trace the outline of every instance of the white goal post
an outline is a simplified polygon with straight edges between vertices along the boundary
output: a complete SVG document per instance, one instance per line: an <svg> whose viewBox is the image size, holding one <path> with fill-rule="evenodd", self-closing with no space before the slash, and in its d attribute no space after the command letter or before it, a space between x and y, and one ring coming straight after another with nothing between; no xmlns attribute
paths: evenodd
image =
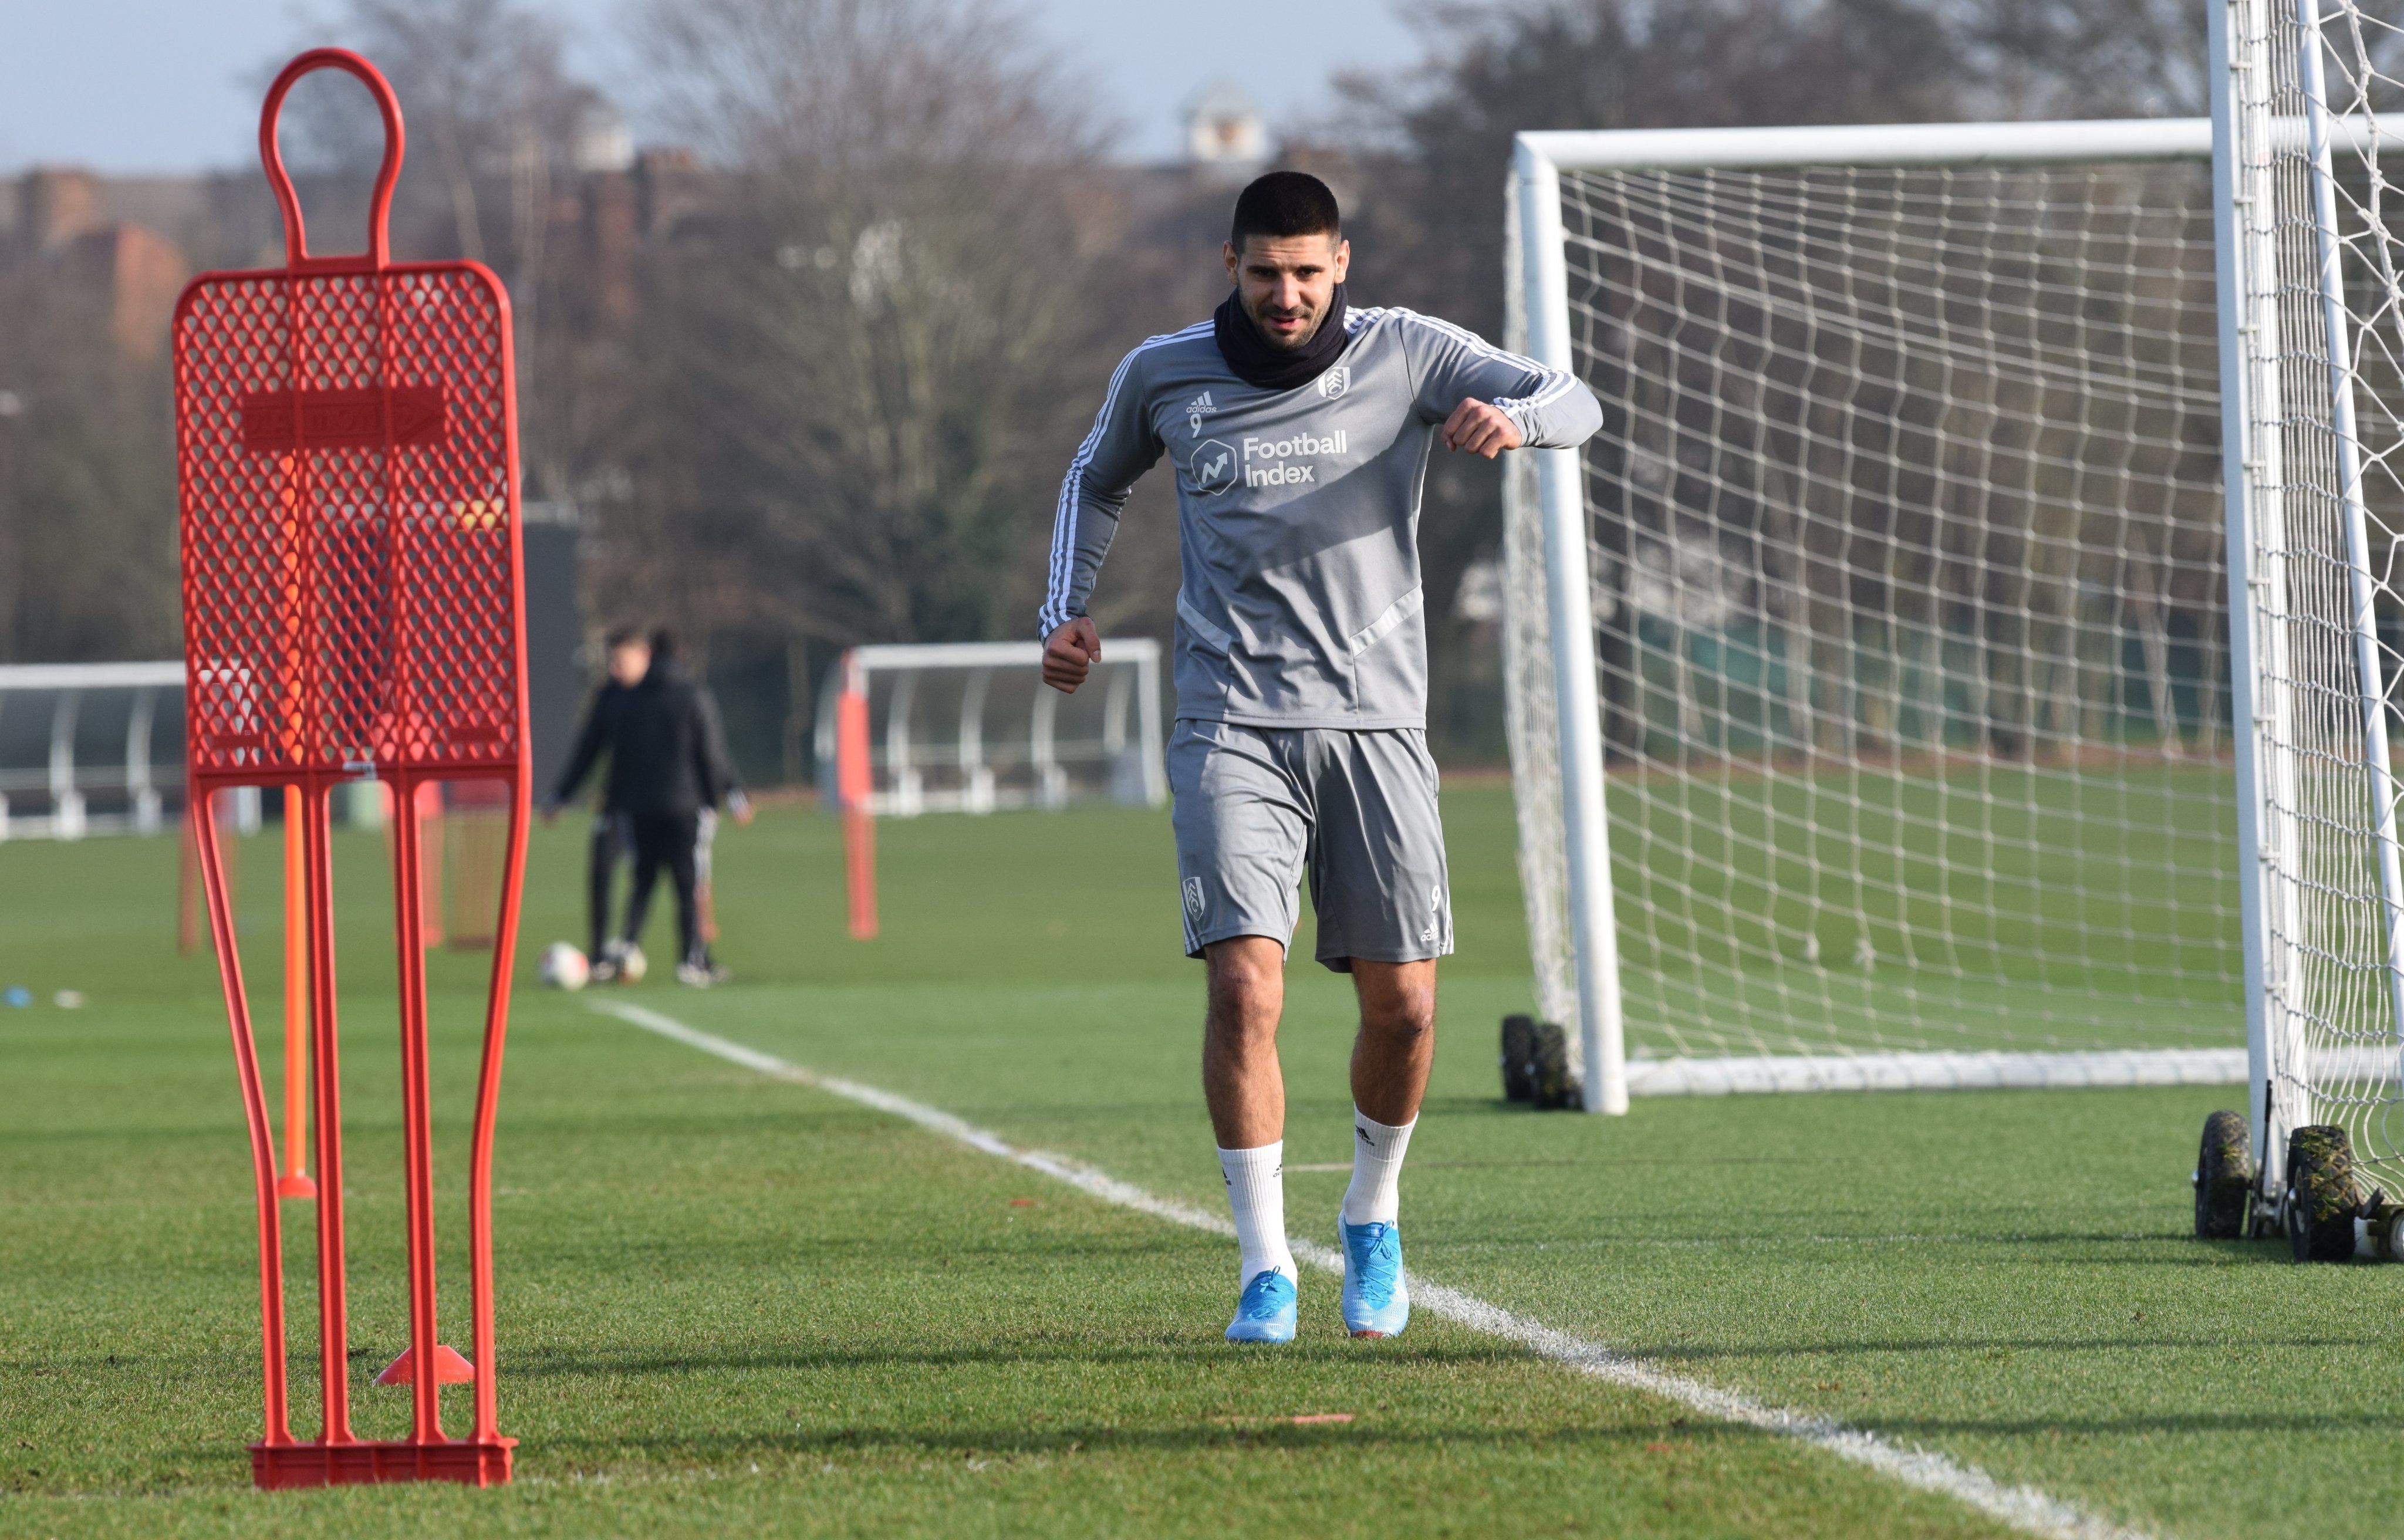
<svg viewBox="0 0 2404 1540"><path fill-rule="evenodd" d="M2313 545L2313 651L2259 657L2265 559L2285 560L2296 525L2265 531L2254 440L2278 409L2229 407L2222 336L2237 247L2214 236L2243 178L2215 175L2213 119L1520 134L1513 168L1507 269L1512 344L1595 385L1607 423L1586 449L1515 455L1505 485L1505 680L1537 1009L1568 1026L1588 1110L1624 1112L1629 1096L1757 1090L2243 1082L2277 1075L2277 932L2299 956L2336 955L2308 996L2330 1022L2338 995L2376 1022L2317 1026L2325 1064L2284 1060L2324 1096L2340 1067L2379 1079L2356 1101L2387 1103L2397 1071L2388 1001L2398 907L2378 880L2395 848L2385 777L2373 605L2327 576L2384 564L2393 519L2369 545ZM2328 132L2375 190L2381 130L2360 94ZM2280 828L2312 830L2303 907L2279 930ZM2311 730L2261 726L2263 681ZM2288 105L2288 153L2309 160L2301 106ZM2327 700L2351 703L2352 736L2328 726ZM2380 357L2397 343L2392 274ZM2281 797L2300 772L2321 800ZM2346 440L2323 410L2316 442Z"/></svg>
<svg viewBox="0 0 2404 1540"><path fill-rule="evenodd" d="M2212 47L2225 458L2241 652L2235 677L2254 728L2241 760L2251 1128L2259 1225L2288 1228L2299 1258L2328 1255L2293 1208L2285 1167L2290 1135L2312 1126L2351 1146L2352 1178L2393 1197L2404 1184L2404 885L2392 749L2404 603L2396 568L2404 520L2404 189L2389 181L2390 159L2404 154L2403 12L2354 0L2214 0Z"/></svg>

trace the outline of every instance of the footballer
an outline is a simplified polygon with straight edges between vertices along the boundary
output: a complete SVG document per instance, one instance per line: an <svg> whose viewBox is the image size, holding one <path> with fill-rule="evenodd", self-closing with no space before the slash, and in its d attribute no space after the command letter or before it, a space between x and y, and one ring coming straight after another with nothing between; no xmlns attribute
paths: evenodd
<svg viewBox="0 0 2404 1540"><path fill-rule="evenodd" d="M1454 949L1436 768L1426 745L1426 623L1417 537L1426 464L1433 443L1488 457L1525 447L1576 447L1600 426L1600 404L1578 379L1494 348L1463 329L1400 308L1353 308L1344 287L1350 254L1332 191L1313 175L1284 170L1256 179L1238 196L1222 257L1235 289L1209 321L1142 342L1116 368L1095 424L1069 464L1058 499L1041 625L1046 682L1073 693L1102 652L1086 604L1133 482L1166 457L1177 481L1181 570L1174 661L1176 720L1167 750L1186 951L1208 970L1202 1080L1239 1243L1238 1299L1228 1339L1284 1343L1295 1335L1298 1272L1285 1235L1281 1170L1285 1093L1276 1047L1287 954L1306 878L1317 917L1317 960L1353 978L1361 1020L1351 1062L1355 1167L1340 1210L1343 1322L1355 1337L1392 1337L1410 1312L1398 1233L1398 1180L1433 1058L1437 959Z"/></svg>

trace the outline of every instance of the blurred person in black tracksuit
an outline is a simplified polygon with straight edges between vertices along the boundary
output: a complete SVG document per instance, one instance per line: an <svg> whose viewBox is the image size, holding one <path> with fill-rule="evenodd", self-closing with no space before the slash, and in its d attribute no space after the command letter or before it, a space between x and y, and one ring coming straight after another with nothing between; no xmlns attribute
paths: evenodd
<svg viewBox="0 0 2404 1540"><path fill-rule="evenodd" d="M675 885L679 935L678 981L697 987L725 982L729 974L712 959L701 933L698 888L706 829L722 803L740 824L749 821L750 809L727 753L717 707L708 691L676 664L674 636L663 629L647 638L636 628L621 626L607 635L608 680L595 693L567 763L543 809L547 820L571 797L605 750L610 758L602 806L591 845L590 893L594 981L638 977L643 967L637 944L657 878L664 867ZM636 867L624 927L615 939L608 935L609 889L615 864L630 851Z"/></svg>

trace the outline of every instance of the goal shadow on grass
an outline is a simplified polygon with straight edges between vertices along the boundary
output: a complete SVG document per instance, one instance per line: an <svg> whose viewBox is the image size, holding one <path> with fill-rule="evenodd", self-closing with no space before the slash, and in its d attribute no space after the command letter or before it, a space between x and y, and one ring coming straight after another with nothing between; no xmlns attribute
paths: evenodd
<svg viewBox="0 0 2404 1540"><path fill-rule="evenodd" d="M2049 1231L1930 1234L1924 1232L1866 1230L1850 1233L1830 1229L1820 1233L1782 1237L1782 1244L1795 1248L1913 1248L2016 1252L2036 1247L2106 1247L2109 1253L2052 1253L2020 1258L2015 1263L1982 1262L1981 1266L2020 1266L2036 1268L2082 1267L2228 1267L2234 1263L2290 1266L2286 1241L2204 1243L2210 1250L2199 1249L2187 1236L2134 1235L2125 1231ZM1674 1216L1658 1216L1664 1234L1633 1233L1567 1241L1539 1231L1510 1232L1494 1226L1475 1242L1485 1253L1502 1253L1540 1249L1549 1253L1676 1251L1758 1247L1759 1230L1676 1231ZM1437 1244L1467 1244L1431 1225L1422 1227L1419 1239ZM1646 1222L1646 1215L1625 1219L1631 1231ZM2149 1248L2145 1254L2126 1254L2129 1247Z"/></svg>
<svg viewBox="0 0 2404 1540"><path fill-rule="evenodd" d="M2126 1351L2191 1351L2218 1355L2226 1352L2226 1341L2203 1336L2124 1336L2086 1337L1992 1337L1826 1340L1804 1344L1758 1344L1718 1346L1664 1345L1629 1347L1628 1354L1667 1366L1728 1360L1842 1357L1848 1355L1908 1355L1925 1353L2005 1354L2021 1352L2076 1354ZM2263 1348L2375 1350L2392 1346L2390 1337L2376 1336L2351 1337L2318 1336L2282 1337L2267 1334L2259 1339Z"/></svg>
<svg viewBox="0 0 2404 1540"><path fill-rule="evenodd" d="M1896 1439L1957 1435L2030 1436L2175 1434L2387 1433L2404 1431L2404 1416L2342 1412L2325 1414L2201 1412L2116 1418L1943 1419L1886 1419L1864 1417L1857 1420L1862 1428Z"/></svg>

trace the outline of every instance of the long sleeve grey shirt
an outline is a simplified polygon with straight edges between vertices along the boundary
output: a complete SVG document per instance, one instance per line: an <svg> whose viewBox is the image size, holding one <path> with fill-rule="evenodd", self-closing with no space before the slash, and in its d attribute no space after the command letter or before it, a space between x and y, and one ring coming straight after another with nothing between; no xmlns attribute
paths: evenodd
<svg viewBox="0 0 2404 1540"><path fill-rule="evenodd" d="M1208 322L1142 343L1119 364L1096 423L1070 463L1057 504L1041 635L1082 614L1133 483L1166 454L1177 473L1181 567L1174 670L1180 718L1282 728L1383 729L1425 726L1427 688L1426 635L1417 536L1427 460L1438 428L1465 398L1492 402L1511 418L1528 447L1576 447L1600 427L1600 406L1577 378L1494 348L1461 328L1403 309L1349 309L1347 345L1315 382L1279 392L1248 385L1227 367Z"/></svg>

